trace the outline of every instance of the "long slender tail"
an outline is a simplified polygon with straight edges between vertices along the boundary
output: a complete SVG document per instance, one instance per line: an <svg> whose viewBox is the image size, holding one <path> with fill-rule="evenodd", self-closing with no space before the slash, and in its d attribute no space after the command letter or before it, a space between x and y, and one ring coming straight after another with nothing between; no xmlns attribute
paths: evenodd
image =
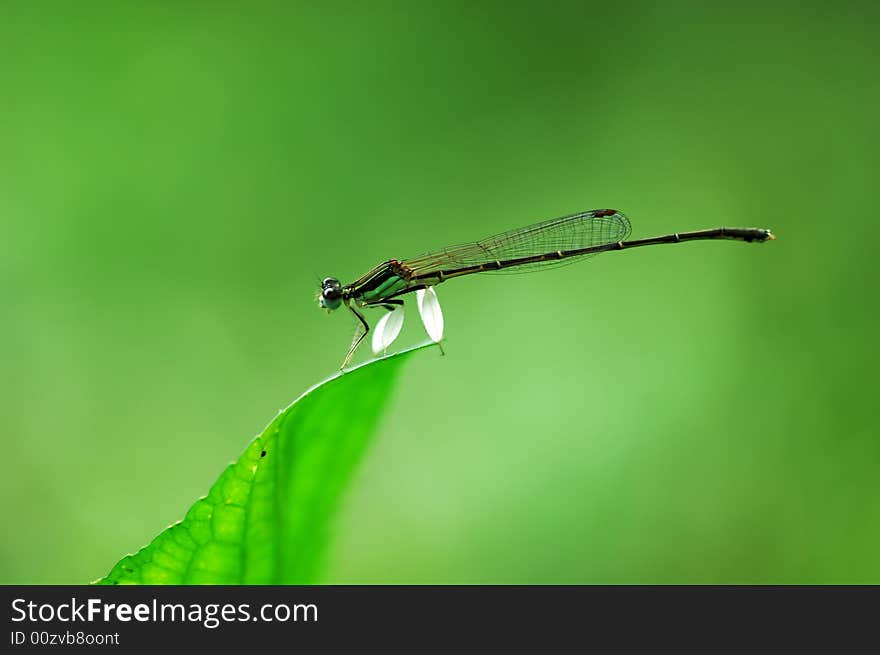
<svg viewBox="0 0 880 655"><path fill-rule="evenodd" d="M739 228L722 227L704 230L678 233L636 240L621 242L619 248L625 248L656 244L675 243L698 240L728 239L746 242L764 242L777 239L769 229L753 228Z"/></svg>

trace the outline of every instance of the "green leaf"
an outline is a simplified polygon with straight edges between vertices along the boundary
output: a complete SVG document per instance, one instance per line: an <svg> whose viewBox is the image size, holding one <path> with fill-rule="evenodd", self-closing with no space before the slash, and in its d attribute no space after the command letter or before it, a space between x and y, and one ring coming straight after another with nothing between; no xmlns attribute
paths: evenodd
<svg viewBox="0 0 880 655"><path fill-rule="evenodd" d="M371 362L331 378L310 389L277 416L234 463L225 469L207 494L192 506L183 520L167 528L141 550L120 560L98 584L305 584L315 582L328 539L328 528L343 492L373 434L403 362L410 356L412 350Z"/></svg>

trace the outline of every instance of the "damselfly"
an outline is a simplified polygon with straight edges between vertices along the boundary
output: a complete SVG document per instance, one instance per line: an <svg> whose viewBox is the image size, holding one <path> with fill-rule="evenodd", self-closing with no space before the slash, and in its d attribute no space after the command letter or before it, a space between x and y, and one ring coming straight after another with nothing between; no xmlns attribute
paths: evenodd
<svg viewBox="0 0 880 655"><path fill-rule="evenodd" d="M449 279L480 272L516 272L541 269L585 259L599 253L642 246L701 240L727 239L745 242L764 242L775 238L768 229L723 227L627 241L631 227L624 213L610 209L597 209L550 220L507 232L475 242L450 247L406 260L390 260L383 262L352 283L344 286L336 278L328 277L322 281L319 305L331 311L344 304L361 322L352 344L342 364L343 369L370 330L370 326L359 309L381 307L390 311L378 322L373 341L374 351L385 350L400 332L403 320L401 296L416 292L421 316L430 337L438 344L443 338L443 318L433 287Z"/></svg>

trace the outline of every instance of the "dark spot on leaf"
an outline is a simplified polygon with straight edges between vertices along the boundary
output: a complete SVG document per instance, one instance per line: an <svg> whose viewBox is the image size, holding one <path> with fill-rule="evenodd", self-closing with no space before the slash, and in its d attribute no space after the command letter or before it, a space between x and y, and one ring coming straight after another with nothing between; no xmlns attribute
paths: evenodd
<svg viewBox="0 0 880 655"><path fill-rule="evenodd" d="M266 452L264 449L262 452L261 450L260 458L265 457L266 453Z"/></svg>

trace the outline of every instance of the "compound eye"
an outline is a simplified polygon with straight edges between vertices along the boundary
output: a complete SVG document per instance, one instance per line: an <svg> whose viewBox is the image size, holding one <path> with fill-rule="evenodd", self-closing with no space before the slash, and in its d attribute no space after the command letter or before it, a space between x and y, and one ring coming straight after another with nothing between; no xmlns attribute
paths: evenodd
<svg viewBox="0 0 880 655"><path fill-rule="evenodd" d="M341 303L341 299L342 295L340 289L335 287L328 287L323 289L321 296L321 305L328 309L337 309Z"/></svg>
<svg viewBox="0 0 880 655"><path fill-rule="evenodd" d="M323 279L321 286L322 286L322 289L333 288L337 289L341 286L339 282L336 278L328 277Z"/></svg>

